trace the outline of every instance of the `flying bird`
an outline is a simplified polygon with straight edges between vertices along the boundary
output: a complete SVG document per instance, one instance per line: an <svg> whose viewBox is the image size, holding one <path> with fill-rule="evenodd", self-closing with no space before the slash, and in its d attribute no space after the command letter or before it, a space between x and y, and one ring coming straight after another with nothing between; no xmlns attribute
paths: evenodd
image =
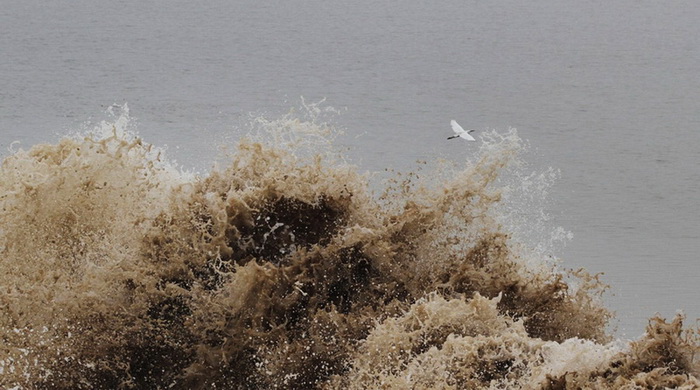
<svg viewBox="0 0 700 390"><path fill-rule="evenodd" d="M451 120L451 126L455 134L454 136L451 136L446 139L451 139L460 137L468 141L476 141L475 138L470 135L470 133L474 132L476 130L469 130L467 131L462 128L455 120Z"/></svg>

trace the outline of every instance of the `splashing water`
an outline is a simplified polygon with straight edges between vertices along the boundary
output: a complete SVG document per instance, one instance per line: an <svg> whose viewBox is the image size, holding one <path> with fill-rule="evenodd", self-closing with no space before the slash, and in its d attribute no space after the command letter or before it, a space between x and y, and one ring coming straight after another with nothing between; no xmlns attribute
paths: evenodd
<svg viewBox="0 0 700 390"><path fill-rule="evenodd" d="M242 140L226 165L200 177L184 173L165 159L163 150L143 142L131 129L127 109L115 121L53 144L14 151L1 164L0 272L0 386L4 388L48 389L175 388L185 389L408 388L530 389L671 387L692 389L698 387L698 329L683 329L681 316L669 321L653 318L643 339L627 344L613 340L604 332L611 315L600 303L605 286L586 271L563 272L545 258L552 241L528 243L520 232L529 230L510 202L513 193L541 193L555 174L551 172L504 184L503 172L517 170L522 143L515 131L486 133L478 157L459 169L430 175L431 183L417 181L415 175L395 178L378 197L369 190L369 180L333 150L332 127L311 117L303 121L291 114L276 120L256 118L251 135ZM555 229L552 240L568 234Z"/></svg>

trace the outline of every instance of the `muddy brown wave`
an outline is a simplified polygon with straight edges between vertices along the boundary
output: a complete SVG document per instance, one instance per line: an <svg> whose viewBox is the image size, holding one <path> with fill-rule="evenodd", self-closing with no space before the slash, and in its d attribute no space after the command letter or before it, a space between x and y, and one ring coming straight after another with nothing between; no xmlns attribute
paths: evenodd
<svg viewBox="0 0 700 390"><path fill-rule="evenodd" d="M243 138L225 166L201 176L180 172L166 160L162 151L115 124L110 131L79 136L14 152L5 158L0 169L0 290L0 387L20 389L509 389L577 389L699 388L699 329L683 327L683 318L651 318L645 336L633 342L616 341L605 329L613 315L601 304L606 287L598 276L584 270L566 271L537 258L499 222L497 206L504 200L498 178L517 158L521 142L514 131L490 134L476 159L436 185L421 185L413 174L394 178L380 196L370 189L369 178L325 149L303 154L296 146L262 136ZM300 134L322 125L283 118L266 124Z"/></svg>

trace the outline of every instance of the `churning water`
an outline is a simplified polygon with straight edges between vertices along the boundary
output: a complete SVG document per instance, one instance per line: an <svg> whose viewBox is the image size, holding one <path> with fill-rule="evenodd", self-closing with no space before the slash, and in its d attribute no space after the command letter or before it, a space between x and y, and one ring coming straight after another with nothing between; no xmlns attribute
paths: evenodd
<svg viewBox="0 0 700 390"><path fill-rule="evenodd" d="M0 357L3 386L27 388L381 388L548 388L579 387L617 388L643 383L691 388L697 385L697 334L682 329L681 316L669 323L653 318L645 337L628 345L612 342L605 329L611 315L599 298L605 287L597 277L584 271L564 272L540 252L512 237L507 213L499 205L511 190L498 177L518 167L521 142L516 131L483 133L480 152L460 168L451 164L428 165L423 173L391 176L380 193L370 191L368 179L333 149L331 127L289 115L277 120L257 119L249 136L242 138L228 164L201 176L181 172L170 164L161 150L129 133L129 117L124 114L88 133L17 151L3 161L1 207L2 285L0 333L4 342ZM526 185L523 192L541 191L541 187Z"/></svg>

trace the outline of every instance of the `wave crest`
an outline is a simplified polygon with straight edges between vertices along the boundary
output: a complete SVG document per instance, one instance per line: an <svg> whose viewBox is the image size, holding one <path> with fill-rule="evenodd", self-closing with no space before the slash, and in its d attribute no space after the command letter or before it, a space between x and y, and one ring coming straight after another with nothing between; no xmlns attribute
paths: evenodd
<svg viewBox="0 0 700 390"><path fill-rule="evenodd" d="M584 271L562 273L517 242L499 220L504 189L497 178L517 164L521 142L515 131L487 133L478 157L450 178L428 185L418 183L415 175L396 179L380 197L369 191L369 179L341 158L322 134L329 126L288 116L276 121L259 120L262 131L241 141L227 166L200 177L183 173L166 161L161 152L125 129L129 121L123 117L98 132L16 152L4 160L0 173L3 213L0 219L1 264L0 334L5 342L0 349L0 385L27 388L370 388L450 388L562 388L576 385L605 388L642 383L697 384L697 340L683 338L681 320L653 322L646 337L625 348L610 342L604 328L612 315L599 302L605 285Z"/></svg>

